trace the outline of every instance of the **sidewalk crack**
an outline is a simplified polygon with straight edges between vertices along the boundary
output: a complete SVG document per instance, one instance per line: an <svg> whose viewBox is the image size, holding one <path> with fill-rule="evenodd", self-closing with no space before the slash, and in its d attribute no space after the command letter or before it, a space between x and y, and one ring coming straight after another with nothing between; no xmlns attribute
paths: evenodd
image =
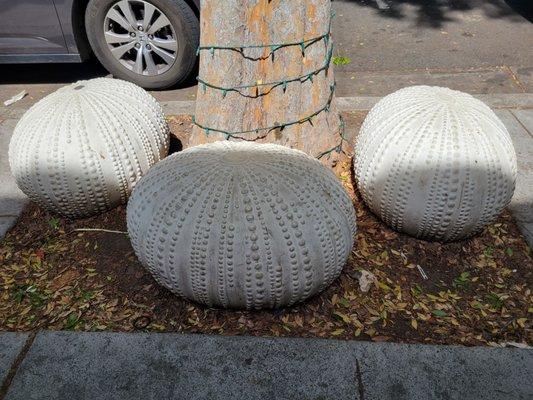
<svg viewBox="0 0 533 400"><path fill-rule="evenodd" d="M2 383L0 387L0 400L4 399L13 380L22 362L27 354L35 339L37 332L31 332L22 348L14 361L11 366L6 377Z"/></svg>
<svg viewBox="0 0 533 400"><path fill-rule="evenodd" d="M523 93L527 93L527 90L518 77L510 67L506 65L503 65L503 68L508 75L510 75L511 79L520 90L522 90Z"/></svg>
<svg viewBox="0 0 533 400"><path fill-rule="evenodd" d="M364 388L363 383L362 374L359 362L359 361L356 357L356 377L358 393L358 399L360 400L364 400Z"/></svg>
<svg viewBox="0 0 533 400"><path fill-rule="evenodd" d="M525 125L518 117L513 111L514 110L509 110L511 114L521 127L533 138L533 133L529 131L529 130Z"/></svg>

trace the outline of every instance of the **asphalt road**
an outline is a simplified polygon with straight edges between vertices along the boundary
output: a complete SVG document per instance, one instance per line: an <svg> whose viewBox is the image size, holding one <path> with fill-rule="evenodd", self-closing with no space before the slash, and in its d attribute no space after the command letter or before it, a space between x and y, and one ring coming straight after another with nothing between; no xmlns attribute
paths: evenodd
<svg viewBox="0 0 533 400"><path fill-rule="evenodd" d="M337 47L336 54L350 59L350 64L337 68L338 96L381 96L406 85L419 84L445 85L473 93L508 93L533 92L533 23L528 21L533 15L524 10L530 0L335 0L334 7L336 14L333 31ZM4 100L24 89L30 94L19 105L29 105L66 83L108 74L95 60L82 64L0 65L0 100ZM193 78L185 87L156 92L155 96L160 100L193 100L196 92Z"/></svg>
<svg viewBox="0 0 533 400"><path fill-rule="evenodd" d="M519 67L533 66L533 24L502 0L336 0L334 5L337 15L334 31L339 53L352 58L352 63L346 68L351 71L436 69L447 70L479 69L504 65ZM532 0L520 0L526 3Z"/></svg>

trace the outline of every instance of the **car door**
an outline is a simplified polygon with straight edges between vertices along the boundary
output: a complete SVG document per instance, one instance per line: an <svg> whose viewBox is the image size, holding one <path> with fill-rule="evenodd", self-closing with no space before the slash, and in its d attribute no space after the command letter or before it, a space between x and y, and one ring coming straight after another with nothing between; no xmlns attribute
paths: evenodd
<svg viewBox="0 0 533 400"><path fill-rule="evenodd" d="M0 0L0 54L28 54L32 55L45 54L63 54L68 53L56 10L54 5L53 0Z"/></svg>

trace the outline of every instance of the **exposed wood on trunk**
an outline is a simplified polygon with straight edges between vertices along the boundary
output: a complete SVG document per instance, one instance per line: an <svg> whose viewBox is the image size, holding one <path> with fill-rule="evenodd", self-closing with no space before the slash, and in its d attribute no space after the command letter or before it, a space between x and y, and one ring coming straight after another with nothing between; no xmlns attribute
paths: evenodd
<svg viewBox="0 0 533 400"><path fill-rule="evenodd" d="M271 89L271 85L242 89L240 93L215 89L199 85L195 118L199 125L230 132L254 131L249 133L235 135L244 139L275 143L302 150L314 156L339 144L339 117L334 107L319 113L307 122L269 131L254 129L276 126L299 120L314 114L326 106L332 94L331 88L334 82L332 66L303 82L288 82L285 91L282 85ZM298 42L321 36L328 32L331 16L331 0L201 0L201 46L227 46L264 45ZM209 48L201 51L199 77L209 83L221 87L231 87L259 83L278 82L306 75L324 67L331 52L332 41L328 39L307 45L304 56L300 45L284 47L274 51L270 48L243 48L242 52ZM189 145L194 145L219 140L225 140L225 135L210 130L208 137L204 129L195 126ZM334 153L330 160L336 158ZM269 93L261 96L264 91Z"/></svg>

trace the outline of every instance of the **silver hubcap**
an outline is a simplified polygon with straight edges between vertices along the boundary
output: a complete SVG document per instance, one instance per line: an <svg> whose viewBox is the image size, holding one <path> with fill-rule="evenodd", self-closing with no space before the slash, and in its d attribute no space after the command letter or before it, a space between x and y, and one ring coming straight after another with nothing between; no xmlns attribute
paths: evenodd
<svg viewBox="0 0 533 400"><path fill-rule="evenodd" d="M175 61L178 47L176 33L169 20L157 7L145 1L139 0L121 0L114 4L107 13L104 22L104 33L106 42L113 56L123 65L130 70L138 74L149 76L159 75L171 68Z"/></svg>

